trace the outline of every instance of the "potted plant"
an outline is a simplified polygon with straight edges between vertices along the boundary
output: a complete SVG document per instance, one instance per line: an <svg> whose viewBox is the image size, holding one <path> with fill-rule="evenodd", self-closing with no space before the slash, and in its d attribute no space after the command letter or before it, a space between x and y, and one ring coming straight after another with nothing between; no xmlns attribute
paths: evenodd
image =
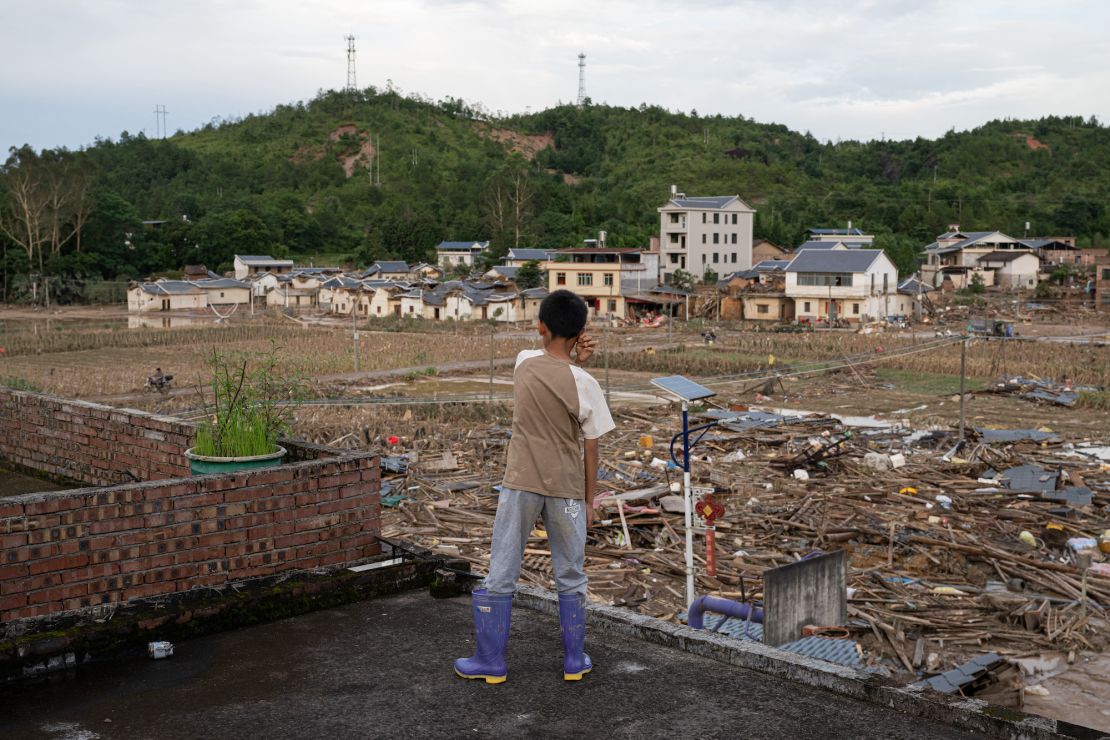
<svg viewBox="0 0 1110 740"><path fill-rule="evenodd" d="M214 348L208 359L214 407L211 414L199 424L194 446L184 452L193 474L221 473L280 465L286 451L277 441L288 432L292 410L289 402L297 395L298 379L278 379L275 372L276 348L267 353L254 355L223 353Z"/></svg>

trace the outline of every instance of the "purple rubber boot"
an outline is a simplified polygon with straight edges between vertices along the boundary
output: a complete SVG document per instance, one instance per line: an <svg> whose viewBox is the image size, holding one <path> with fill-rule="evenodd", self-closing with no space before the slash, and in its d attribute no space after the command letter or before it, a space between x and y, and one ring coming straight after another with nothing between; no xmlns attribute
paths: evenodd
<svg viewBox="0 0 1110 740"><path fill-rule="evenodd" d="M584 650L586 612L585 607L585 595L580 593L559 594L559 613L564 655L564 679L568 681L581 680L582 676L592 670L592 662Z"/></svg>
<svg viewBox="0 0 1110 740"><path fill-rule="evenodd" d="M458 676L470 679L483 679L490 684L497 684L507 681L507 670L503 655L508 639L511 619L512 595L488 594L484 588L476 590L472 593L472 601L477 647L475 655L469 658L460 658L455 661L455 671Z"/></svg>

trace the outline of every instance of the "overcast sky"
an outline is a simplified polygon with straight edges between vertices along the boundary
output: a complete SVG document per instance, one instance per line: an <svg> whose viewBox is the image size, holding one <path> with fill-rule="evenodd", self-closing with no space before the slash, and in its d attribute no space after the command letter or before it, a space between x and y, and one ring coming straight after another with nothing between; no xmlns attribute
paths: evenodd
<svg viewBox="0 0 1110 740"><path fill-rule="evenodd" d="M81 146L122 131L155 133L155 105L166 105L169 131L194 128L214 118L258 112L346 84L345 34L356 35L358 85L393 83L403 91L482 102L489 110L533 111L576 98L578 51L587 53L586 88L592 100L627 107L650 102L671 109L746 116L811 132L820 139L935 137L951 128L968 129L993 118L1077 114L1110 122L1110 67L1105 36L1110 29L1110 3L1100 1L949 0L506 0L502 2L413 0L0 0L0 145Z"/></svg>

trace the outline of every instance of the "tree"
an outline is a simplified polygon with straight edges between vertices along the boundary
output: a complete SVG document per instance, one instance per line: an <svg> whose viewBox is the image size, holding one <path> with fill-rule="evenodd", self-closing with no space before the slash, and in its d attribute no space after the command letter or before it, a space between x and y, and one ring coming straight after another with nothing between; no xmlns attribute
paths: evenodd
<svg viewBox="0 0 1110 740"><path fill-rule="evenodd" d="M530 260L520 267L517 273L516 281L518 288L525 289L540 287L544 282L546 275L540 268L540 263L535 260Z"/></svg>
<svg viewBox="0 0 1110 740"><path fill-rule="evenodd" d="M50 294L45 267L47 247L51 258L59 256L64 246L73 240L80 252L80 234L92 208L89 193L92 172L87 165L74 159L73 155L48 150L40 155L28 146L13 148L0 172L5 197L0 206L0 232L26 252L28 265L38 264L38 272L42 280L44 304L50 306Z"/></svg>
<svg viewBox="0 0 1110 740"><path fill-rule="evenodd" d="M718 273L711 268L707 267L703 274L702 281L705 284L715 284L718 279Z"/></svg>
<svg viewBox="0 0 1110 740"><path fill-rule="evenodd" d="M673 287L684 290L688 290L692 288L695 281L693 274L680 269L675 271L671 275L671 279L670 283Z"/></svg>
<svg viewBox="0 0 1110 740"><path fill-rule="evenodd" d="M509 246L519 248L522 236L528 231L532 218L532 208L535 192L528 180L528 172L523 162L517 155L506 165L487 180L484 204L489 226L495 246L500 253L493 256L502 256Z"/></svg>

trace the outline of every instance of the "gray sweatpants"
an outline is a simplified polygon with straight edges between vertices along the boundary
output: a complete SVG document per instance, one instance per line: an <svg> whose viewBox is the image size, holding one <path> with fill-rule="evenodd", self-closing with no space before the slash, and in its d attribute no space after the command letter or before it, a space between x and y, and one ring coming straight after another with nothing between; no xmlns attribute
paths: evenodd
<svg viewBox="0 0 1110 740"><path fill-rule="evenodd" d="M587 577L584 570L584 550L586 539L586 510L584 501L559 498L503 488L500 494L493 530L489 572L484 584L489 594L515 594L525 547L536 520L542 514L551 553L552 565L557 591L562 594L586 592Z"/></svg>

